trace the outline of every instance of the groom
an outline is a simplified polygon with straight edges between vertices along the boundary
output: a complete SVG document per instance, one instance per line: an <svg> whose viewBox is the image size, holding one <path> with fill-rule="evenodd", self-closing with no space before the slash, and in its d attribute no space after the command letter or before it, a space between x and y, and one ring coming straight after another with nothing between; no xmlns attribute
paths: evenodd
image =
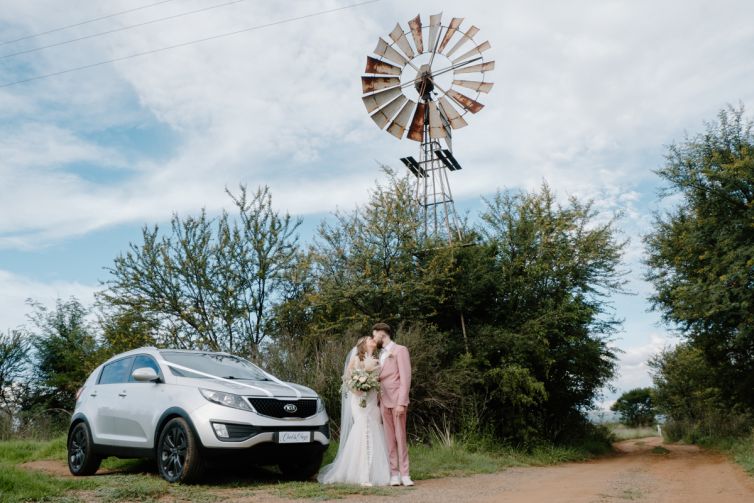
<svg viewBox="0 0 754 503"><path fill-rule="evenodd" d="M387 323L376 323L372 329L372 337L381 349L380 356L381 369L380 374L380 406L388 449L391 472L390 485L395 486L402 484L407 487L415 485L409 475L409 463L406 430L406 414L409 401L409 392L411 381L411 367L409 355L407 348L392 341L393 333L392 329Z"/></svg>

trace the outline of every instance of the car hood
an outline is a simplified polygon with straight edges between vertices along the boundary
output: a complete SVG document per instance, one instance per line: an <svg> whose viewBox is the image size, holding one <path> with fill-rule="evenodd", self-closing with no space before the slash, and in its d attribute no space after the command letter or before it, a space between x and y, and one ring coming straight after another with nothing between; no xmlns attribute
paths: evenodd
<svg viewBox="0 0 754 503"><path fill-rule="evenodd" d="M288 398L296 396L292 388L300 392L302 398L316 398L318 395L314 391L307 387L292 383L285 383L287 386L276 383L272 381L248 381L246 380L235 382L222 381L214 379L207 379L179 377L177 384L226 392L246 396L255 396L266 397L268 396L263 390L267 391L275 397L283 397Z"/></svg>

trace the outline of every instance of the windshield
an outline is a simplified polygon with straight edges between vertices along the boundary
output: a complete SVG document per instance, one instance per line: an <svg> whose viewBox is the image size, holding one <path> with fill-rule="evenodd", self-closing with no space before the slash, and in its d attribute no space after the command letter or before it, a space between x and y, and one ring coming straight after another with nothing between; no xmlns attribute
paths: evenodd
<svg viewBox="0 0 754 503"><path fill-rule="evenodd" d="M159 352L167 362L210 375L228 379L235 379L261 381L269 380L259 368L247 361L234 356L214 353L193 353L163 351ZM207 376L170 366L169 368L172 374L180 377L201 378L208 378Z"/></svg>

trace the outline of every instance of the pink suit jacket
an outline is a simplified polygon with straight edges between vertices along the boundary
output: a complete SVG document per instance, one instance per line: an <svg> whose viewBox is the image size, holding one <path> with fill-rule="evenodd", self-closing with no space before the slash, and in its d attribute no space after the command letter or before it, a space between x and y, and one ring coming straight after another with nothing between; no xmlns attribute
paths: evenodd
<svg viewBox="0 0 754 503"><path fill-rule="evenodd" d="M393 408L397 406L403 406L407 407L409 403L409 393L411 382L411 367L408 349L404 346L395 344L392 348L384 362L380 371L381 395L380 399L383 406L389 408Z"/></svg>

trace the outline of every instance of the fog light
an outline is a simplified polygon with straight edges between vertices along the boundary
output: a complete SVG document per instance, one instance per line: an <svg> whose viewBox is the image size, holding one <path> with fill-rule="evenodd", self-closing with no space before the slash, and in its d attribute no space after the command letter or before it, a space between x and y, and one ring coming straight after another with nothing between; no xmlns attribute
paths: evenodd
<svg viewBox="0 0 754 503"><path fill-rule="evenodd" d="M220 438L229 438L229 434L226 425L221 423L212 423L215 432L217 437Z"/></svg>

